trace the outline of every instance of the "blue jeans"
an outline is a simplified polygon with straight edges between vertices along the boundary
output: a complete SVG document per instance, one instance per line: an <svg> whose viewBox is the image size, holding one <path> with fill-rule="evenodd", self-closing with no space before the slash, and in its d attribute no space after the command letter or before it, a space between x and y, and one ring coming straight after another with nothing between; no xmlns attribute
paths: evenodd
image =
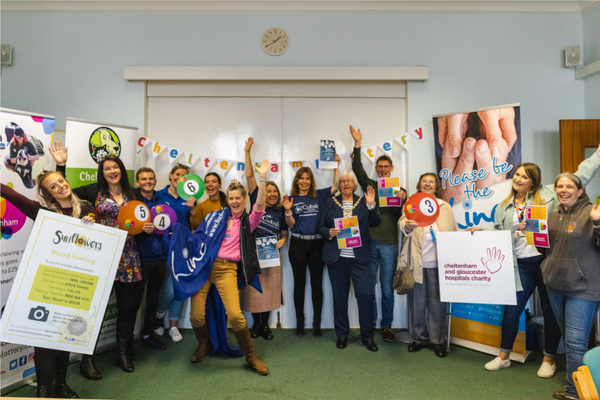
<svg viewBox="0 0 600 400"><path fill-rule="evenodd" d="M174 289L171 275L167 269L167 271L165 282L160 293L158 305L157 310L159 313L163 313L169 310L169 321L178 321L180 317L181 312L182 302L174 300Z"/></svg>
<svg viewBox="0 0 600 400"><path fill-rule="evenodd" d="M382 316L380 328L391 328L393 319L394 301L393 277L396 267L398 252L398 246L384 244L373 240L371 243L372 257L371 265L372 273L372 288L374 300L373 326L376 327L378 315L377 314L377 305L375 289L377 281L377 268L379 264L379 279L382 293L381 302L381 310Z"/></svg>
<svg viewBox="0 0 600 400"><path fill-rule="evenodd" d="M583 299L558 293L549 289L548 292L553 311L562 334L564 338L566 353L567 368L566 375L567 384L565 388L567 396L578 398L577 391L575 387L572 374L583 364L583 357L588 349L588 339L592 325L599 308L600 302Z"/></svg>
<svg viewBox="0 0 600 400"><path fill-rule="evenodd" d="M529 298L537 286L544 319L544 354L550 357L556 355L561 336L560 330L554 316L546 288L543 282L543 278L541 270L541 264L544 258L543 256L538 256L517 260L518 269L523 289L522 291L517 292L517 305L513 305L505 306L502 324L502 337L500 349L502 352L511 353L517 335L519 326L519 320Z"/></svg>

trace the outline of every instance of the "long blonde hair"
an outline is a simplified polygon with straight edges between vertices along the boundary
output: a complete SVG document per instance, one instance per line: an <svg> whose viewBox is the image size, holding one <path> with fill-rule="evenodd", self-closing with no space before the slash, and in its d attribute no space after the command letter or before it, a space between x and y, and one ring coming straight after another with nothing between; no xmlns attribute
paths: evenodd
<svg viewBox="0 0 600 400"><path fill-rule="evenodd" d="M539 192L541 185L541 170L536 164L532 163L522 163L515 169L515 173L520 168L524 169L525 173L532 181L532 186L527 194L532 194L533 198L532 205L545 205L546 203L542 198ZM511 191L508 197L501 203L502 207L506 207L509 203L513 201L516 194L513 186L511 184Z"/></svg>
<svg viewBox="0 0 600 400"><path fill-rule="evenodd" d="M36 180L38 184L37 191L37 196L42 207L46 208L55 212L62 214L62 209L57 201L43 183L46 178L53 174L57 174L66 180L63 174L57 171L43 170L37 175ZM70 198L72 210L73 210L72 217L79 218L81 213L82 202L75 193L71 192L71 198Z"/></svg>

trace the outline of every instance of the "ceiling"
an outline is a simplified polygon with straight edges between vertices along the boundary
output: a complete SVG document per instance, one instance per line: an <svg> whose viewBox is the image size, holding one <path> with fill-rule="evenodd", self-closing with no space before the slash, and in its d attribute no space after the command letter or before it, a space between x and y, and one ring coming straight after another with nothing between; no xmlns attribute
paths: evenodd
<svg viewBox="0 0 600 400"><path fill-rule="evenodd" d="M156 12L167 11L262 12L414 12L449 13L459 12L512 13L580 13L598 5L600 1L587 1L565 0L560 1L530 0L499 1L495 0L468 0L464 1L444 0L434 1L420 0L259 0L68 0L2 0L1 11L35 12L40 11L97 11L101 12L120 11L136 11Z"/></svg>

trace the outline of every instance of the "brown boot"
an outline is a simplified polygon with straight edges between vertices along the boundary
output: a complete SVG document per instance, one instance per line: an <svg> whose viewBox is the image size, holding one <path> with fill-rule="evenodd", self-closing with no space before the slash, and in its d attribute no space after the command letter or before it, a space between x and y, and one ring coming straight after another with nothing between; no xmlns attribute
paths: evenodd
<svg viewBox="0 0 600 400"><path fill-rule="evenodd" d="M263 362L259 360L254 351L249 329L246 324L240 331L234 331L239 346L243 353L246 357L247 364L258 374L263 376L268 374L269 372L268 368Z"/></svg>
<svg viewBox="0 0 600 400"><path fill-rule="evenodd" d="M203 361L204 358L208 351L208 333L207 326L205 325L200 327L193 327L193 329L199 344L195 352L191 358L191 362L194 363Z"/></svg>

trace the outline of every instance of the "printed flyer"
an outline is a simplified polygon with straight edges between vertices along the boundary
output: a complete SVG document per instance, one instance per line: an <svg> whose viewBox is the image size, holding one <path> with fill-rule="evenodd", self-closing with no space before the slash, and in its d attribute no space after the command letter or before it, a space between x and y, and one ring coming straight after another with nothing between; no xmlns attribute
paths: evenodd
<svg viewBox="0 0 600 400"><path fill-rule="evenodd" d="M14 287L9 296L1 323L2 340L12 343L49 348L92 355L99 334L127 233L121 230L98 224L84 224L81 220L42 210L38 215L16 276Z"/></svg>
<svg viewBox="0 0 600 400"><path fill-rule="evenodd" d="M378 187L379 207L402 207L402 199L398 197L398 193L400 190L400 182L398 177L391 177L387 178L378 178L377 183L378 183Z"/></svg>
<svg viewBox="0 0 600 400"><path fill-rule="evenodd" d="M335 143L333 140L320 140L320 154L318 168L321 169L334 169L338 167L338 163L334 161L336 152Z"/></svg>
<svg viewBox="0 0 600 400"><path fill-rule="evenodd" d="M334 219L334 226L341 231L340 232L337 237L339 249L361 247L362 245L357 216L351 216L353 217L339 218Z"/></svg>
<svg viewBox="0 0 600 400"><path fill-rule="evenodd" d="M261 268L266 268L280 266L279 251L276 247L277 240L277 236L269 236L267 237L257 238L256 241L259 263Z"/></svg>
<svg viewBox="0 0 600 400"><path fill-rule="evenodd" d="M548 225L547 216L547 206L538 205L536 206L527 206L525 210L525 221L526 225L525 229L527 241L528 244L540 247L549 248Z"/></svg>

